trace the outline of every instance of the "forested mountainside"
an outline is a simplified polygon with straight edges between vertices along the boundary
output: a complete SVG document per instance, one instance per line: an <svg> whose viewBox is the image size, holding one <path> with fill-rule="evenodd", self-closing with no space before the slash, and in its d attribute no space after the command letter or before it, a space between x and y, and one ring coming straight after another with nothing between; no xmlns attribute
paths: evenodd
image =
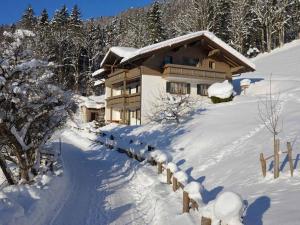
<svg viewBox="0 0 300 225"><path fill-rule="evenodd" d="M280 1L274 0L164 0L155 2L143 8L132 8L112 17L101 17L82 21L80 9L76 4L70 11L64 5L55 12L53 18L49 18L48 11L36 12L30 5L24 12L19 21L12 25L3 25L0 30L0 40L4 40L3 30L13 31L18 28L30 30L36 34L34 45L34 51L37 56L47 61L52 61L58 64L57 71L61 78L60 82L64 83L66 87L83 92L89 92L88 88L93 83L90 77L91 72L98 68L101 60L106 51L112 46L120 46L141 47L190 32L202 30L210 30L223 40L245 55L253 56L260 52L268 51L294 39L299 35L300 25L300 2L296 0L284 0Z"/></svg>

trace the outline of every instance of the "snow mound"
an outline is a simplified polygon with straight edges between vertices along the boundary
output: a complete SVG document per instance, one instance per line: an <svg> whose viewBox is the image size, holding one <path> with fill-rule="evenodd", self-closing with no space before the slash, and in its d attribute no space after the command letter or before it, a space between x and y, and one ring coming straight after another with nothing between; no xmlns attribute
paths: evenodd
<svg viewBox="0 0 300 225"><path fill-rule="evenodd" d="M180 171L176 172L173 176L177 179L177 181L184 185L186 185L187 181L188 181L188 177L186 173L182 171Z"/></svg>
<svg viewBox="0 0 300 225"><path fill-rule="evenodd" d="M208 96L211 97L217 97L223 99L229 98L233 93L233 85L226 80L224 82L220 83L215 83L211 85L208 89Z"/></svg>
<svg viewBox="0 0 300 225"><path fill-rule="evenodd" d="M178 171L178 168L176 164L172 162L169 162L167 165L167 169L170 169L171 172L174 173Z"/></svg>
<svg viewBox="0 0 300 225"><path fill-rule="evenodd" d="M231 192L224 192L218 196L214 205L214 213L216 218L220 220L224 223L230 225L238 225L242 224L240 220L242 214L243 206L243 201L239 195L235 193Z"/></svg>
<svg viewBox="0 0 300 225"><path fill-rule="evenodd" d="M198 183L193 181L193 182L188 183L184 188L184 192L185 190L188 194L190 199L192 199L197 202L197 203L200 208L203 204L201 193L200 193L202 189L202 186Z"/></svg>
<svg viewBox="0 0 300 225"><path fill-rule="evenodd" d="M241 79L240 86L250 86L251 82L251 80L249 79L243 79L242 81Z"/></svg>

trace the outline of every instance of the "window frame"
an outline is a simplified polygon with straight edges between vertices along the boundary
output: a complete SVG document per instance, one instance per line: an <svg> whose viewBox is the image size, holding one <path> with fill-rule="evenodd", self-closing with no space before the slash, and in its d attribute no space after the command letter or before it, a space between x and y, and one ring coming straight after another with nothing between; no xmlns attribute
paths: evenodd
<svg viewBox="0 0 300 225"><path fill-rule="evenodd" d="M190 94L190 83L184 82L178 82L168 81L166 85L167 85L166 92L172 94L183 95ZM175 87L172 87L172 85L175 85ZM182 86L184 85L185 87ZM176 89L178 90L175 90Z"/></svg>

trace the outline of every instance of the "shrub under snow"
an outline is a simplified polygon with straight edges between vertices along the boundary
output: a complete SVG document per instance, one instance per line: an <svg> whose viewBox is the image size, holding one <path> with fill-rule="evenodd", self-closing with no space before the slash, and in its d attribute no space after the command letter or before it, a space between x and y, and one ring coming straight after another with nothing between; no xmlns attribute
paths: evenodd
<svg viewBox="0 0 300 225"><path fill-rule="evenodd" d="M242 213L243 207L243 201L239 195L235 193L231 192L224 192L217 197L217 199L210 202L204 207L201 209L201 213L203 217L210 218L212 221L212 225L216 225L220 223L222 220L222 224L231 225L242 225L241 220Z"/></svg>
<svg viewBox="0 0 300 225"><path fill-rule="evenodd" d="M221 99L225 99L231 97L233 94L233 85L226 80L224 82L220 83L215 83L211 85L208 89L208 96L211 97L216 97Z"/></svg>
<svg viewBox="0 0 300 225"><path fill-rule="evenodd" d="M218 196L214 205L214 211L216 218L221 220L224 224L233 225L241 225L240 219L242 214L243 206L243 201L239 195L235 193L231 192L224 192Z"/></svg>

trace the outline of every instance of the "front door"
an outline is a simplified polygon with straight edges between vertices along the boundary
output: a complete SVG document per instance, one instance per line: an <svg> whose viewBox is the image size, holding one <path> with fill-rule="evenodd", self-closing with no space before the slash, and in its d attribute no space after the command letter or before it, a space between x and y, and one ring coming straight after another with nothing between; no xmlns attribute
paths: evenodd
<svg viewBox="0 0 300 225"><path fill-rule="evenodd" d="M91 118L90 122L96 120L97 114L98 113L92 112L91 113Z"/></svg>

